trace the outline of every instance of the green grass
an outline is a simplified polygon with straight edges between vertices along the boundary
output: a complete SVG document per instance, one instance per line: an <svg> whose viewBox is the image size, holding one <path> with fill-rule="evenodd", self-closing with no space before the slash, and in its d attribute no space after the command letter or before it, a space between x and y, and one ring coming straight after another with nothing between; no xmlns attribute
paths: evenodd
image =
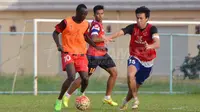
<svg viewBox="0 0 200 112"><path fill-rule="evenodd" d="M199 104L200 94L176 94L172 95L166 94L160 95L162 94L140 94L139 97L141 104L138 110L133 111L130 107L131 107L131 102L127 112L200 112L200 108ZM56 95L41 95L37 96L29 95L0 95L0 112L53 112L53 104L54 104L58 94ZM62 83L65 79L63 76L43 76L38 78L38 87L39 91L59 91L61 87ZM169 91L169 80L166 78L158 79L154 77L149 79L148 79L140 89L142 91L152 91L154 92ZM91 101L91 108L85 112L119 112L118 107L111 107L107 105L102 106L101 100L104 95L102 94L87 94ZM173 91L179 91L195 93L200 93L200 80L181 80L173 82ZM15 87L15 91L33 91L33 76L17 76L16 84ZM92 77L89 83L89 88L88 86L87 91L105 91L106 87L106 82L107 78L103 77ZM13 76L0 76L0 91L11 91L13 79ZM127 85L126 80L118 79L117 83L113 91L127 91ZM79 112L74 108L74 103L75 95L70 100L69 108L62 111L63 112ZM120 104L125 94L121 95L113 94L112 98Z"/></svg>
<svg viewBox="0 0 200 112"><path fill-rule="evenodd" d="M129 107L127 111L125 112L200 112L200 108L199 103L200 95L196 94L196 95L189 94L191 95L170 95L150 94L151 95L144 94L140 94L139 97L141 103L139 109L135 111L131 110L131 103L129 103ZM57 97L57 95L41 95L37 96L29 95L0 95L0 112L53 112L53 104L54 104ZM88 94L88 96L91 101L91 105L90 109L85 112L120 112L117 107L112 107L108 105L102 105L101 99L102 99L104 95L103 94L99 94L91 95L93 94ZM75 95L73 95L70 100L69 107L70 108L64 109L63 108L62 112L79 112L79 111L75 109L74 104ZM114 95L112 96L114 100L118 102L120 104L122 99L125 95L126 94L122 95Z"/></svg>
<svg viewBox="0 0 200 112"><path fill-rule="evenodd" d="M63 76L42 76L38 77L38 90L41 91L60 91L60 90L62 83L65 79L65 77ZM144 91L163 92L161 91L169 92L169 79L166 77L151 77L146 81L140 89L140 91ZM173 91L185 92L196 93L200 93L200 80L192 80L186 79L188 80L174 80L173 83ZM33 91L33 76L29 75L30 76L17 76L17 78L15 86L15 91ZM89 82L89 87L88 85L87 91L105 91L106 89L106 85L107 77L92 77ZM11 76L0 76L0 91L11 91L12 88L13 76L9 75ZM114 89L114 91L127 91L127 84L126 79L120 80L122 79L118 79L116 85ZM98 84L98 88L97 86Z"/></svg>

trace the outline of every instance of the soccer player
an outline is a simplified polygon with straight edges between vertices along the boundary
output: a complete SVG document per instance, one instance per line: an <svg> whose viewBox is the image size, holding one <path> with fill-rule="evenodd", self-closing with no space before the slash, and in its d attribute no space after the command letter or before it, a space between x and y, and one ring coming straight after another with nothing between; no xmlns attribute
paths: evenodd
<svg viewBox="0 0 200 112"><path fill-rule="evenodd" d="M66 71L68 76L66 80L64 82L62 86L60 94L56 102L54 109L56 111L60 111L62 107L62 98L66 91L74 80L76 72L78 72L81 78L81 92L83 93L85 90L88 84L88 62L86 54L87 50L86 42L87 42L94 47L99 50L103 49L104 48L97 47L93 41L86 34L89 28L89 23L85 19L88 13L87 7L83 4L81 4L77 6L76 11L76 15L72 17L67 18L63 20L58 24L56 25L55 30L53 33L53 38L57 46L59 52L61 50L61 54L63 71ZM62 45L60 44L58 36L61 32L62 34Z"/></svg>
<svg viewBox="0 0 200 112"><path fill-rule="evenodd" d="M125 110L127 107L127 103L133 98L134 103L133 104L132 109L136 109L139 105L139 101L137 93L139 88L143 83L149 76L151 72L155 58L156 58L156 51L160 46L160 42L158 32L156 27L148 23L147 23L149 19L150 15L150 11L147 7L143 6L138 8L137 8L135 12L136 16L137 24L131 24L119 31L107 37L107 38L112 39L113 39L126 34L130 34L131 38L130 42L129 49L130 56L128 60L128 66L127 71L128 69L127 77L127 81L129 89L127 95L122 104L122 106L120 106L120 110Z"/></svg>
<svg viewBox="0 0 200 112"><path fill-rule="evenodd" d="M87 51L87 55L89 63L88 67L89 69L89 76L91 76L95 70L97 66L99 66L108 72L110 75L108 79L107 84L106 94L103 100L103 102L112 106L117 106L118 104L112 100L111 95L113 87L114 87L117 76L117 72L115 63L114 62L111 57L107 54L107 51L102 51L98 50L92 46L90 45ZM90 38L94 41L96 45L100 47L104 47L105 46L104 32L102 21L104 14L104 6L100 5L96 5L93 9L95 19L92 21L89 33ZM70 88L67 92L65 97L64 97L66 100L66 106L68 102L68 100L73 92L80 86L81 80L80 78L79 78L75 80Z"/></svg>

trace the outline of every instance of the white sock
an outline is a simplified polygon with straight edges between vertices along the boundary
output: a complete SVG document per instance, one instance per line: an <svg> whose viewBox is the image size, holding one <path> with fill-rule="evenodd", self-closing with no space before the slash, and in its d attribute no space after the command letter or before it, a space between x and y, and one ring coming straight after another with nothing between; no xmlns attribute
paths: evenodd
<svg viewBox="0 0 200 112"><path fill-rule="evenodd" d="M109 95L107 96L103 97L107 100L111 99L111 96Z"/></svg>
<svg viewBox="0 0 200 112"><path fill-rule="evenodd" d="M66 92L66 97L69 98L72 96Z"/></svg>
<svg viewBox="0 0 200 112"><path fill-rule="evenodd" d="M138 101L138 97L135 97L134 100L137 101Z"/></svg>
<svg viewBox="0 0 200 112"><path fill-rule="evenodd" d="M82 95L85 96L85 92L83 92Z"/></svg>

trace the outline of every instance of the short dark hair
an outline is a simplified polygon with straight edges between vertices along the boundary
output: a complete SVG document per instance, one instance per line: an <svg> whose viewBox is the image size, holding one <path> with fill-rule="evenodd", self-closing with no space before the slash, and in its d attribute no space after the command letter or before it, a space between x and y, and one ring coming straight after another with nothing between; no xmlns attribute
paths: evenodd
<svg viewBox="0 0 200 112"><path fill-rule="evenodd" d="M102 5L96 5L93 9L94 14L95 14L97 10L104 10L104 6Z"/></svg>
<svg viewBox="0 0 200 112"><path fill-rule="evenodd" d="M150 11L147 7L143 6L142 6L138 8L137 8L135 12L136 14L141 13L145 13L146 18L149 18L150 16Z"/></svg>
<svg viewBox="0 0 200 112"><path fill-rule="evenodd" d="M76 9L76 11L79 11L83 8L87 9L86 5L84 4L79 4Z"/></svg>

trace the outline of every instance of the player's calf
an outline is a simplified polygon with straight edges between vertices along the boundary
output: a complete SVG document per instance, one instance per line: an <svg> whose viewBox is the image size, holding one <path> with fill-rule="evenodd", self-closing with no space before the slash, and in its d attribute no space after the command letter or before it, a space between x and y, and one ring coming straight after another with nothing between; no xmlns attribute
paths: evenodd
<svg viewBox="0 0 200 112"><path fill-rule="evenodd" d="M87 87L88 85L89 79L89 75L88 77L87 73L83 73L85 74L80 74L81 76L81 81L82 79L81 84L81 93L83 93Z"/></svg>

